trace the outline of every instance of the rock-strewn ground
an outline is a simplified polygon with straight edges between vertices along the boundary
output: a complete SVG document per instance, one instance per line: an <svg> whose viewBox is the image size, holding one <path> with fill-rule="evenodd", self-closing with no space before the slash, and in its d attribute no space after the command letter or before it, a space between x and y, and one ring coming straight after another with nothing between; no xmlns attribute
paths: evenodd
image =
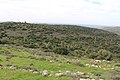
<svg viewBox="0 0 120 80"><path fill-rule="evenodd" d="M120 76L120 65L118 61L118 63L113 61L100 60L96 60L90 59L73 57L57 55L52 53L47 53L32 49L33 50L29 50L29 52L20 48L13 48L8 46L4 47L6 46L0 48L0 78L3 80L16 80L14 79L21 80L59 80L105 80L109 79L114 80L118 80L120 79L119 74ZM26 77L29 76L28 78Z"/></svg>

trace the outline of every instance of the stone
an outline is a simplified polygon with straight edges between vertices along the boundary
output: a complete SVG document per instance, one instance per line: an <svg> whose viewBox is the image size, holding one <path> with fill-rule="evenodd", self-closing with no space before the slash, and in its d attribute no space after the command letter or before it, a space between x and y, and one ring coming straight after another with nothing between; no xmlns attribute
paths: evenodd
<svg viewBox="0 0 120 80"><path fill-rule="evenodd" d="M94 62L101 63L101 60L94 60L96 61Z"/></svg>
<svg viewBox="0 0 120 80"><path fill-rule="evenodd" d="M78 73L76 74L80 76L81 75L85 75L85 73L81 72L77 71L79 72L75 72Z"/></svg>
<svg viewBox="0 0 120 80"><path fill-rule="evenodd" d="M71 76L77 76L77 73L71 73Z"/></svg>
<svg viewBox="0 0 120 80"><path fill-rule="evenodd" d="M48 61L51 63L54 63L54 61L52 60Z"/></svg>
<svg viewBox="0 0 120 80"><path fill-rule="evenodd" d="M57 73L56 72L55 77L59 77L64 76L64 73Z"/></svg>
<svg viewBox="0 0 120 80"><path fill-rule="evenodd" d="M38 70L30 68L29 70L30 72L34 72Z"/></svg>
<svg viewBox="0 0 120 80"><path fill-rule="evenodd" d="M45 69L42 73L43 76L48 76L49 74L50 73L46 70Z"/></svg>
<svg viewBox="0 0 120 80"><path fill-rule="evenodd" d="M33 73L38 74L39 72L38 71L34 71Z"/></svg>
<svg viewBox="0 0 120 80"><path fill-rule="evenodd" d="M87 66L89 66L89 64L84 64Z"/></svg>
<svg viewBox="0 0 120 80"><path fill-rule="evenodd" d="M80 78L80 80L94 80L96 79L91 79L87 78L89 79Z"/></svg>
<svg viewBox="0 0 120 80"><path fill-rule="evenodd" d="M66 71L67 74L72 72L70 72L70 71Z"/></svg>
<svg viewBox="0 0 120 80"><path fill-rule="evenodd" d="M10 66L11 71L12 70L15 70L17 68L14 66Z"/></svg>

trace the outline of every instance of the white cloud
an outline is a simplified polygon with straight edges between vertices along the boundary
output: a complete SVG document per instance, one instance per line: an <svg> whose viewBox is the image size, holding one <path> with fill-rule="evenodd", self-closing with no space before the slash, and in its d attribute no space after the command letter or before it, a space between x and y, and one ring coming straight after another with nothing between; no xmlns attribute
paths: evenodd
<svg viewBox="0 0 120 80"><path fill-rule="evenodd" d="M75 24L90 24L107 25L120 25L119 21L120 19L120 4L119 6L120 0L0 0L0 21L25 21L25 20L29 22L33 22L48 23L58 23Z"/></svg>

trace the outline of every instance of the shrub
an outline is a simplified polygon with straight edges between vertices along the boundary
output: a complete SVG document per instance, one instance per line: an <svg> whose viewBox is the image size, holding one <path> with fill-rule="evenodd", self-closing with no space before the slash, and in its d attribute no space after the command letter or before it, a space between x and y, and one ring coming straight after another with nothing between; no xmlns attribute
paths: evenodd
<svg viewBox="0 0 120 80"><path fill-rule="evenodd" d="M69 52L69 50L65 48L63 48L59 47L61 48L57 48L53 51L58 54L67 55Z"/></svg>
<svg viewBox="0 0 120 80"><path fill-rule="evenodd" d="M104 60L111 60L112 58L112 53L109 51L102 49L100 49L97 54L97 59Z"/></svg>

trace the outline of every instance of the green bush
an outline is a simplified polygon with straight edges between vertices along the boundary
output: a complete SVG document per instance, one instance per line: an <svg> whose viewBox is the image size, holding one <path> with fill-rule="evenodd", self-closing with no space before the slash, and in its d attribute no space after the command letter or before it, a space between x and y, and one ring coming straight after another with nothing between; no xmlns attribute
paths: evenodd
<svg viewBox="0 0 120 80"><path fill-rule="evenodd" d="M53 51L58 54L67 55L69 52L69 50L65 48L57 48Z"/></svg>
<svg viewBox="0 0 120 80"><path fill-rule="evenodd" d="M25 47L32 48L39 48L39 45L34 43L30 44L26 44L22 45Z"/></svg>
<svg viewBox="0 0 120 80"><path fill-rule="evenodd" d="M87 55L89 58L95 59L97 57L97 53L95 52L91 53Z"/></svg>
<svg viewBox="0 0 120 80"><path fill-rule="evenodd" d="M75 50L70 54L73 56L83 57L85 54L85 52L81 50Z"/></svg>
<svg viewBox="0 0 120 80"><path fill-rule="evenodd" d="M109 51L102 49L100 49L97 53L97 59L106 60L111 60L112 58L112 53Z"/></svg>

